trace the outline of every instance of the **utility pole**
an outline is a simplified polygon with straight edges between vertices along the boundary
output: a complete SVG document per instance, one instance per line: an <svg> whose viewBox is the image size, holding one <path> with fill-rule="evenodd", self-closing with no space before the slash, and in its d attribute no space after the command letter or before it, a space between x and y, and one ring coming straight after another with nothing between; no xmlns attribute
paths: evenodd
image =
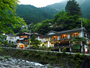
<svg viewBox="0 0 90 68"><path fill-rule="evenodd" d="M29 47L30 45L30 41L31 31L29 31Z"/></svg>
<svg viewBox="0 0 90 68"><path fill-rule="evenodd" d="M80 19L81 21L81 27L82 37L84 37L83 34L83 26L82 19ZM81 41L82 47L82 52L84 52L84 46L82 42Z"/></svg>
<svg viewBox="0 0 90 68"><path fill-rule="evenodd" d="M82 34L82 38L83 36L83 26L82 19L80 19L81 20L81 24Z"/></svg>

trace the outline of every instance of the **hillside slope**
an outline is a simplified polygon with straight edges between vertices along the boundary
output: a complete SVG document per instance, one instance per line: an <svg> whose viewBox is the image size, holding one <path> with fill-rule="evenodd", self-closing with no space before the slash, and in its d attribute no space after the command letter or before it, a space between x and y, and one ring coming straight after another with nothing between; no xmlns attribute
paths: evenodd
<svg viewBox="0 0 90 68"><path fill-rule="evenodd" d="M90 16L90 0L85 0L85 1L81 6L81 10L83 15L82 16L82 17L87 18L89 18Z"/></svg>
<svg viewBox="0 0 90 68"><path fill-rule="evenodd" d="M49 7L44 7L40 8L40 9L45 11L50 14L54 16L55 14L59 12L59 11L56 10L56 9Z"/></svg>
<svg viewBox="0 0 90 68"><path fill-rule="evenodd" d="M90 3L89 5L90 1L90 0L76 0L77 2L77 4L78 2L81 8L82 14L83 14L82 17L86 18L90 17L90 12L89 14L90 10ZM55 9L60 12L61 10L65 10L65 7L68 0L65 0L65 1L58 3L56 3L51 5L45 6L48 7Z"/></svg>
<svg viewBox="0 0 90 68"><path fill-rule="evenodd" d="M51 5L45 6L47 7L38 8L31 5L18 5L16 11L17 16L21 16L19 17L24 18L24 19L28 25L29 24L32 23L30 22L36 23L40 22L46 19L53 19L54 15L62 10L65 10L65 7L68 0L58 3L56 3ZM79 2L83 16L82 14L82 17L86 18L90 17L90 3L89 5L90 1L90 0L81 0L83 1L79 0L76 0L78 4Z"/></svg>
<svg viewBox="0 0 90 68"><path fill-rule="evenodd" d="M35 23L40 22L46 19L52 19L53 17L54 16L50 14L45 11L40 9L41 8L37 8L33 6L29 5L18 5L16 11L17 16L19 16L25 20L27 24L30 24L31 22Z"/></svg>
<svg viewBox="0 0 90 68"><path fill-rule="evenodd" d="M62 1L64 2L56 3L51 5L45 6L48 7L58 10L57 11L65 10L65 8L67 1Z"/></svg>

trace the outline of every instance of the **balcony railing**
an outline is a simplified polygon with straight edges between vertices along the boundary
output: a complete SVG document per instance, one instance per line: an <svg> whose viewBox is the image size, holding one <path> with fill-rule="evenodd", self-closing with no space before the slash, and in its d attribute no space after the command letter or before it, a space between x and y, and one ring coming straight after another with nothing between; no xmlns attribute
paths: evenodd
<svg viewBox="0 0 90 68"><path fill-rule="evenodd" d="M71 35L70 39L72 39L73 38L78 36L74 36L72 37Z"/></svg>
<svg viewBox="0 0 90 68"><path fill-rule="evenodd" d="M65 40L69 38L67 38L60 38L60 40Z"/></svg>
<svg viewBox="0 0 90 68"><path fill-rule="evenodd" d="M56 41L58 39L50 39L50 41Z"/></svg>
<svg viewBox="0 0 90 68"><path fill-rule="evenodd" d="M68 47L69 45L69 43L55 43L54 46L55 48L62 47Z"/></svg>

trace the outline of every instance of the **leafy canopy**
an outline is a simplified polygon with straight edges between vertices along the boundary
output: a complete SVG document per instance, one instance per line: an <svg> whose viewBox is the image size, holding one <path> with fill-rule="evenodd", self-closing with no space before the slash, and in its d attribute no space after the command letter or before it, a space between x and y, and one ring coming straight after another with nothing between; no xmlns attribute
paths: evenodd
<svg viewBox="0 0 90 68"><path fill-rule="evenodd" d="M31 44L37 46L41 44L41 40L40 42L37 38L36 40L36 36L34 35L32 35L31 40Z"/></svg>
<svg viewBox="0 0 90 68"><path fill-rule="evenodd" d="M66 5L65 10L65 11L69 13L69 15L77 15L81 16L81 11L78 3L74 0L69 0Z"/></svg>
<svg viewBox="0 0 90 68"><path fill-rule="evenodd" d="M11 27L10 29L11 26L15 28L16 26L20 26L21 24L25 24L24 20L21 18L15 15L17 14L15 13L16 5L18 4L18 0L0 0L0 31L5 33L9 31L12 32Z"/></svg>
<svg viewBox="0 0 90 68"><path fill-rule="evenodd" d="M53 23L54 23L60 27L62 27L59 29L63 29L61 28L66 29L71 29L80 27L80 19L79 21L80 17L79 15L68 15L68 12L62 11L60 12L54 16Z"/></svg>
<svg viewBox="0 0 90 68"><path fill-rule="evenodd" d="M86 44L86 39L83 37L77 37L79 36L75 37L70 41L70 44L73 44L71 43L76 44L80 44L80 42L83 42L83 44Z"/></svg>

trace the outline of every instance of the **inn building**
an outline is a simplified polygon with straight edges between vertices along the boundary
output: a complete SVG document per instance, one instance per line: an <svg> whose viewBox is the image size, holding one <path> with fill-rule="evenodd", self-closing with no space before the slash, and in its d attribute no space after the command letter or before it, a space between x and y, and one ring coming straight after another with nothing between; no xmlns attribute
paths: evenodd
<svg viewBox="0 0 90 68"><path fill-rule="evenodd" d="M24 47L24 49L30 47L31 45L32 44L28 43L28 39L31 39L34 34L36 38L36 39L40 40L42 43L42 38L40 34L36 33L30 33L24 32L21 34L16 35L20 38L17 39L17 48L21 48L22 46L21 44L23 44L23 46L22 50ZM20 45L20 46L19 47L19 45Z"/></svg>
<svg viewBox="0 0 90 68"><path fill-rule="evenodd" d="M72 30L59 31L61 32L54 31L52 30L47 33L43 36L43 44L48 47L53 47L57 49L59 49L59 51L63 51L62 50L65 46L67 51L72 51L71 46L73 45L70 45L70 40L74 37L78 36L81 37L85 37L87 41L86 42L88 45L89 47L90 41L90 35L88 31L83 27L84 28L71 29ZM82 42L80 46L81 52L83 52L83 49ZM84 48L88 46L86 45L84 45Z"/></svg>

